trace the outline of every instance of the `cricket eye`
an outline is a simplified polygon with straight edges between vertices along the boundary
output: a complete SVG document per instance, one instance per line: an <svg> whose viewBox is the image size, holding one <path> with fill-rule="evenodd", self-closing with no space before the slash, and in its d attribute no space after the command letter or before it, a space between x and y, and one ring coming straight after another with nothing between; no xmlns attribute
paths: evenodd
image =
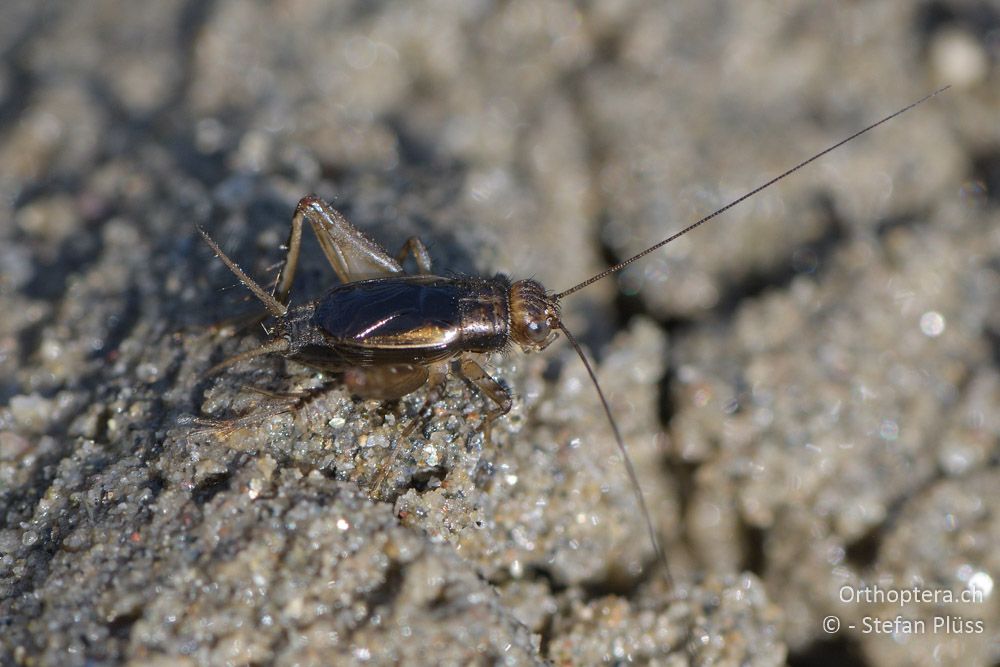
<svg viewBox="0 0 1000 667"><path fill-rule="evenodd" d="M536 320L530 320L527 324L527 329L528 335L532 342L539 345L546 342L551 332L551 327L547 319L543 320L538 319Z"/></svg>

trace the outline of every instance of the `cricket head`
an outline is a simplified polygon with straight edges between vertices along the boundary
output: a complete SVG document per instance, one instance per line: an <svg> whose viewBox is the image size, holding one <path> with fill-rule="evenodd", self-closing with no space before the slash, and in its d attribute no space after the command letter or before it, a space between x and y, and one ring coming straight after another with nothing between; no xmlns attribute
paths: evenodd
<svg viewBox="0 0 1000 667"><path fill-rule="evenodd" d="M561 328L558 299L546 291L541 284L533 280L518 280L510 287L510 338L526 352L542 350L552 343L558 335L556 329Z"/></svg>

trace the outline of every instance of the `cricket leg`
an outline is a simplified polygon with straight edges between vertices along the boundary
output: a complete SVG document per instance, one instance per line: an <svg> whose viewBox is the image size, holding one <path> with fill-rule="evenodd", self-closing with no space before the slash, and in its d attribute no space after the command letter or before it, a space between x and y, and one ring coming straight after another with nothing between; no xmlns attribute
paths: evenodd
<svg viewBox="0 0 1000 667"><path fill-rule="evenodd" d="M259 424L271 417L286 413L295 412L332 389L341 385L337 382L327 382L321 386L297 392L287 393L272 392L265 389L244 385L245 388L274 400L276 402L262 408L255 408L245 414L229 419L197 418L193 421L202 427L192 431L192 435L212 434L222 437L227 437L237 430Z"/></svg>
<svg viewBox="0 0 1000 667"><path fill-rule="evenodd" d="M488 410L483 420L483 428L484 436L487 446L492 446L491 431L493 422L498 418L508 413L513 405L510 393L484 370L480 364L470 358L462 358L460 365L460 375L493 402L495 406L492 410Z"/></svg>
<svg viewBox="0 0 1000 667"><path fill-rule="evenodd" d="M301 249L303 221L308 221L314 232L325 256L341 282L346 283L363 279L404 273L402 266L378 244L348 222L342 214L317 196L309 195L299 201L292 219L288 241L285 265L277 284L276 295L278 301L287 304Z"/></svg>
<svg viewBox="0 0 1000 667"><path fill-rule="evenodd" d="M408 254L412 255L418 267L418 273L423 274L430 274L432 263L429 253L424 243L417 237L410 237L397 254L395 259L401 266Z"/></svg>
<svg viewBox="0 0 1000 667"><path fill-rule="evenodd" d="M358 367L349 368L343 372L343 381L351 394L360 398L388 401L398 399L415 391L426 383L431 373L427 366L404 364L400 365Z"/></svg>
<svg viewBox="0 0 1000 667"><path fill-rule="evenodd" d="M237 264L224 253L220 247L202 228L198 227L199 232L205 241L222 261L239 280L246 287L258 298L268 311L271 316L278 317L284 316L287 311L286 304L277 300L244 272Z"/></svg>
<svg viewBox="0 0 1000 667"><path fill-rule="evenodd" d="M258 348L233 355L216 364L207 371L203 377L210 377L230 366L245 360L267 355L272 354L281 354L285 352L289 349L289 342L283 338L275 338L266 342Z"/></svg>
<svg viewBox="0 0 1000 667"><path fill-rule="evenodd" d="M369 495L373 498L380 497L382 489L391 473L400 451L400 442L405 441L415 431L417 427L425 423L431 418L432 406L440 399L447 376L447 363L433 365L430 369L421 367L426 372L425 381L428 386L428 392L418 412L398 437L393 439L390 452L380 464L370 488Z"/></svg>

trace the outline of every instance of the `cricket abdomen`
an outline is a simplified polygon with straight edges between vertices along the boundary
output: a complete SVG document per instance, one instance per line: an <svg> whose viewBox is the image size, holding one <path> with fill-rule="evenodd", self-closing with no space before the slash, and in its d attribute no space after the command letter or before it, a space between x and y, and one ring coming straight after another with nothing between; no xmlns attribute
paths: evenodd
<svg viewBox="0 0 1000 667"><path fill-rule="evenodd" d="M457 278L417 275L379 278L342 284L334 288L316 302L311 322L325 337L327 346L346 362L362 365L386 363L428 363L453 357L463 352L483 352L502 349L508 342L509 281L501 276L490 278ZM305 349L302 356L308 356L311 350Z"/></svg>

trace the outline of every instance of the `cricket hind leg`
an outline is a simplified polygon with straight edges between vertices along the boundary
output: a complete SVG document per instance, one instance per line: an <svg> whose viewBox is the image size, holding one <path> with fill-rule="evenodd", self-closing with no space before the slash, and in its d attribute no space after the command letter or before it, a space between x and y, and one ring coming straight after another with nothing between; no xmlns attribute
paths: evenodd
<svg viewBox="0 0 1000 667"><path fill-rule="evenodd" d="M359 367L349 368L343 372L343 380L351 394L360 398L386 401L399 399L415 391L425 384L430 376L430 367L411 364Z"/></svg>
<svg viewBox="0 0 1000 667"><path fill-rule="evenodd" d="M418 237L414 236L409 238L397 254L395 259L401 266L408 255L411 255L414 259L420 274L430 274L432 270L432 262L426 246Z"/></svg>
<svg viewBox="0 0 1000 667"><path fill-rule="evenodd" d="M384 248L352 225L340 212L315 195L308 195L299 201L291 222L284 265L276 285L275 298L281 303L287 305L300 254L304 220L309 223L327 260L342 283L348 283L362 279L402 274L403 269L399 261L390 256Z"/></svg>
<svg viewBox="0 0 1000 667"><path fill-rule="evenodd" d="M227 419L195 418L194 423L201 427L193 431L192 435L209 434L226 437L240 429L258 425L267 419L278 415L297 412L332 389L341 385L339 381L329 381L317 387L295 392L276 392L248 385L241 385L246 389L262 395L275 401L272 405L262 408L256 407L244 414Z"/></svg>

